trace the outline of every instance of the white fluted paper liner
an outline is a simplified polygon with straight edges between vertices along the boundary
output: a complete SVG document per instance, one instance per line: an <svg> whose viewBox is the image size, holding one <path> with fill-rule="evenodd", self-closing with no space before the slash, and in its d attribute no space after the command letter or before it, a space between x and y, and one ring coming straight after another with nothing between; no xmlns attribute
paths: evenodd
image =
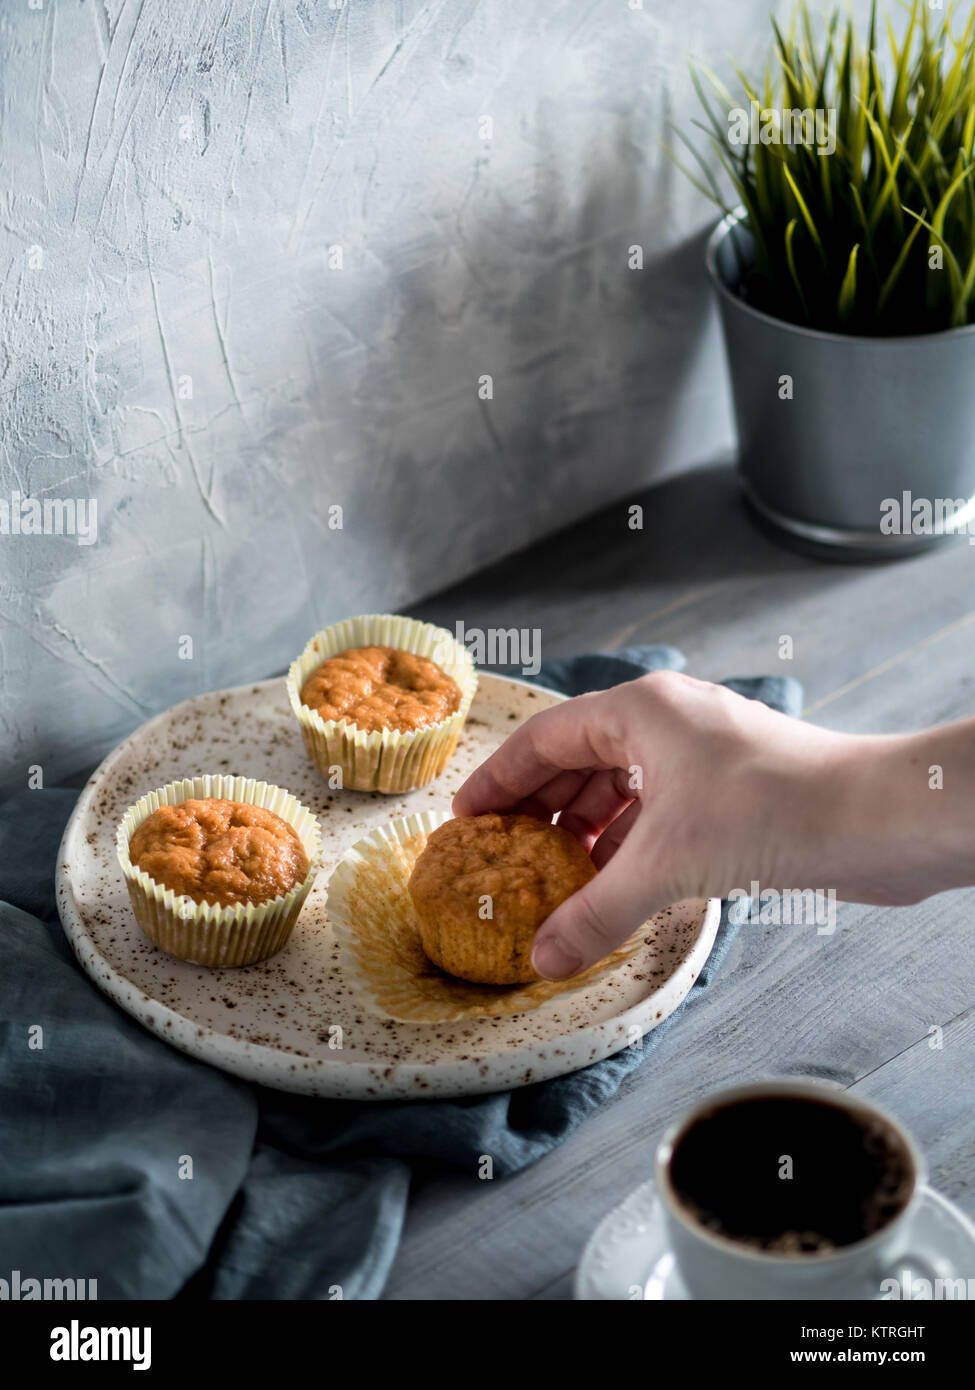
<svg viewBox="0 0 975 1390"><path fill-rule="evenodd" d="M138 925L155 945L181 959L198 965L227 967L249 965L275 954L286 944L321 863L322 841L318 818L285 789L255 779L223 774L209 774L172 782L143 796L126 811L118 827L116 840L118 856ZM207 797L255 805L276 814L297 832L309 861L308 874L288 894L259 904L200 904L187 895L179 895L153 880L149 874L132 864L129 854L130 839L138 827L159 807Z"/></svg>
<svg viewBox="0 0 975 1390"><path fill-rule="evenodd" d="M288 670L287 689L292 709L299 722L308 755L324 777L332 780L338 767L344 789L401 793L427 785L444 770L455 748L477 688L477 676L471 653L444 628L398 615L364 615L345 620L319 631ZM406 733L393 730L365 731L345 721L327 720L301 702L300 693L306 679L328 659L347 649L365 646L385 646L404 650L433 661L459 685L462 699L457 712L429 727Z"/></svg>
<svg viewBox="0 0 975 1390"><path fill-rule="evenodd" d="M654 929L652 922L644 925L611 955L582 974L566 981L538 980L522 985L495 986L473 983L447 975L429 961L422 948L418 921L407 886L415 863L431 832L450 817L446 813L428 811L394 820L353 845L333 871L328 884L327 914L342 951L343 969L362 1004L371 1012L396 1021L423 1024L507 1015L532 1010L550 1000L596 984L636 954Z"/></svg>

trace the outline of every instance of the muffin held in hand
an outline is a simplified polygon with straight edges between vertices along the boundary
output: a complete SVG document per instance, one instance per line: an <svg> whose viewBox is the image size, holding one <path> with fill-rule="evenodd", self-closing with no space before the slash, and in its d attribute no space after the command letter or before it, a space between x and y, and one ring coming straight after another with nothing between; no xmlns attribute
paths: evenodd
<svg viewBox="0 0 975 1390"><path fill-rule="evenodd" d="M408 887L419 922L422 947L431 961L447 973L472 982L498 985L524 983L537 979L530 957L536 931L557 906L595 877L595 866L579 842L565 829L529 816L489 814L451 819L432 832L413 869Z"/></svg>

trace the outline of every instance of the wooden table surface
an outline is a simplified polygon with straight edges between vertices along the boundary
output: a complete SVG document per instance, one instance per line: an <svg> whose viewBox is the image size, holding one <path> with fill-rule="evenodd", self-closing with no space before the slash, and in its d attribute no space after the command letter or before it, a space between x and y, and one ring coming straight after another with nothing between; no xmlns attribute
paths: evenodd
<svg viewBox="0 0 975 1390"><path fill-rule="evenodd" d="M709 1090L771 1074L828 1077L884 1104L905 1121L928 1156L932 1185L975 1216L975 891L965 889L901 910L841 904L834 936L801 927L745 925L719 977L615 1096L549 1156L511 1179L489 1182L458 1175L430 1179L415 1187L402 1245L385 1294L391 1299L569 1298L573 1273L586 1240L601 1217L649 1175L655 1143L674 1114ZM541 628L543 658L644 643L669 643L684 650L689 674L717 680L736 675L790 674L803 682L807 719L850 731L889 732L912 729L975 714L975 549L963 538L919 557L879 566L825 563L788 553L761 536L742 507L730 466L701 469L631 499L412 609L447 626ZM627 527L630 502L644 506L644 530ZM793 637L794 659L781 660L779 638Z"/></svg>

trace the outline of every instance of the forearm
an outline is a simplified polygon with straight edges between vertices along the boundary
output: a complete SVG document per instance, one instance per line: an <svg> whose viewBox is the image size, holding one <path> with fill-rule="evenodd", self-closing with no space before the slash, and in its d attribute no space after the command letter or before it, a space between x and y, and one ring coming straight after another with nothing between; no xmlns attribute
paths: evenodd
<svg viewBox="0 0 975 1390"><path fill-rule="evenodd" d="M813 886L834 887L840 899L888 904L907 904L945 890L975 884L975 719L912 734L883 737L857 737L839 742L821 769L819 817L829 828L829 851L822 869L833 880Z"/></svg>

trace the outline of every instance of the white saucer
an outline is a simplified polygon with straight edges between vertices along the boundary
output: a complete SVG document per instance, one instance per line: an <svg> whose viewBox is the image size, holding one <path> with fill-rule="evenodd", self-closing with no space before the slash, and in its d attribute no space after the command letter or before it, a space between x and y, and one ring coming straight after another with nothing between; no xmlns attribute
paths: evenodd
<svg viewBox="0 0 975 1390"><path fill-rule="evenodd" d="M576 1273L574 1296L576 1300L686 1300L691 1297L684 1285L669 1247L661 1206L652 1179L640 1185L603 1219L588 1241ZM935 1253L940 1266L947 1266L953 1277L969 1279L975 1288L975 1226L959 1209L928 1187L924 1188L913 1231L918 1245Z"/></svg>

